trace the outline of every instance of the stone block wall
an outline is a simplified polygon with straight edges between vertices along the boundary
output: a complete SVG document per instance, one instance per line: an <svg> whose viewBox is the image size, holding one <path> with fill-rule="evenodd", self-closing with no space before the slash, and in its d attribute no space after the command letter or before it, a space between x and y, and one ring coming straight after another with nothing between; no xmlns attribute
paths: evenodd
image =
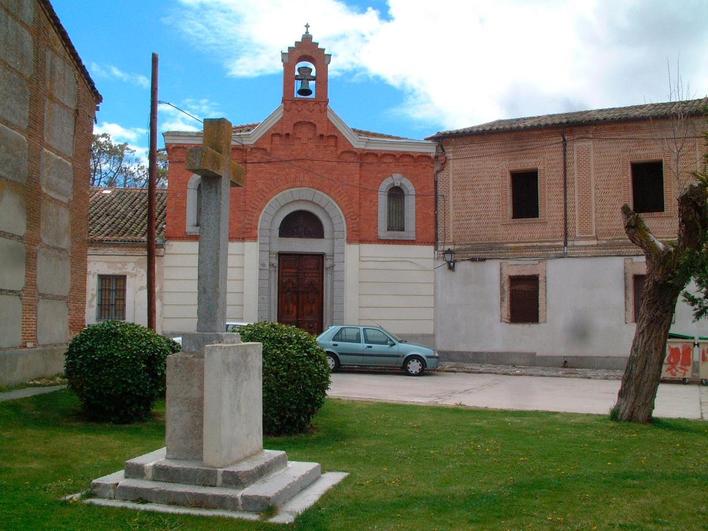
<svg viewBox="0 0 708 531"><path fill-rule="evenodd" d="M94 114L100 99L49 3L38 0L0 0L0 384L12 384L40 375L60 372L63 368L63 349L68 339L84 327L87 221L89 182L89 155Z"/></svg>

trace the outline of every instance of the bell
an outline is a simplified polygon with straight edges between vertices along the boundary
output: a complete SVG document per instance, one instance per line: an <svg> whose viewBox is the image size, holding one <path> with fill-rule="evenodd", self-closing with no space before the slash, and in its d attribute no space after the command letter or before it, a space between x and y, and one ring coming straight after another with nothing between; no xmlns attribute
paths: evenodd
<svg viewBox="0 0 708 531"><path fill-rule="evenodd" d="M300 87L298 89L297 94L300 96L309 96L312 94L312 90L309 87L309 82L307 79L303 79L300 83Z"/></svg>
<svg viewBox="0 0 708 531"><path fill-rule="evenodd" d="M302 66L298 68L298 75L297 77L300 81L300 85L297 91L297 94L304 97L312 95L312 91L309 85L309 80L315 77L311 76L312 68L306 66Z"/></svg>

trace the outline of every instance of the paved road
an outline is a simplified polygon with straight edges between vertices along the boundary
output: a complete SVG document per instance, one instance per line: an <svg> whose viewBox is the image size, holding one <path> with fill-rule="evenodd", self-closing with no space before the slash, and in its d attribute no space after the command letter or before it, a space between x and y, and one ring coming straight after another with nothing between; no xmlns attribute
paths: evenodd
<svg viewBox="0 0 708 531"><path fill-rule="evenodd" d="M39 387L31 387L0 393L0 402L5 401L18 399L38 395L50 393L65 388L67 385L55 385L57 386Z"/></svg>
<svg viewBox="0 0 708 531"><path fill-rule="evenodd" d="M416 378L397 373L344 372L334 374L329 395L333 397L423 404L460 405L486 408L607 414L615 401L619 387L620 381L528 376L511 376L490 374L432 373ZM660 384L654 415L658 417L667 417L697 419L708 419L708 387L695 385Z"/></svg>

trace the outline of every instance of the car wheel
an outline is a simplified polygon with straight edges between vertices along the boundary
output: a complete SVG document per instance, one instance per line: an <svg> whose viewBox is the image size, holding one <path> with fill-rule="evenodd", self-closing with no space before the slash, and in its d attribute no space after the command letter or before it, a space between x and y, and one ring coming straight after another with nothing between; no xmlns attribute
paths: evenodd
<svg viewBox="0 0 708 531"><path fill-rule="evenodd" d="M413 376L418 376L422 375L425 369L425 365L423 359L417 356L412 356L405 361L404 365L404 369L408 375Z"/></svg>
<svg viewBox="0 0 708 531"><path fill-rule="evenodd" d="M339 368L340 364L338 359L337 356L331 353L327 353L327 363L330 370L330 372L336 372Z"/></svg>

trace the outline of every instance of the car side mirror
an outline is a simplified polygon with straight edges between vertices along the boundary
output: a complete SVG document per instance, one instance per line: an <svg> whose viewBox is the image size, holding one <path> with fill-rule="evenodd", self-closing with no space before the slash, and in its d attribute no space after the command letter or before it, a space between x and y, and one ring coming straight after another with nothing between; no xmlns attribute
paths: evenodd
<svg viewBox="0 0 708 531"><path fill-rule="evenodd" d="M396 345L396 344L393 340L389 339L388 342L388 346L391 347Z"/></svg>

